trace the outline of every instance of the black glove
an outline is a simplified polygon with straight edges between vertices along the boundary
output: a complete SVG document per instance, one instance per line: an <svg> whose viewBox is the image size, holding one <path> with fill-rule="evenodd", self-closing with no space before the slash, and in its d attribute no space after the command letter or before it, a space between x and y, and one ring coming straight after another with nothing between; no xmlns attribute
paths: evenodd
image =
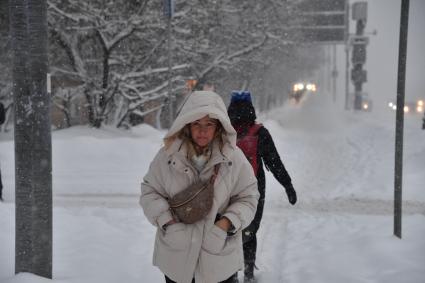
<svg viewBox="0 0 425 283"><path fill-rule="evenodd" d="M293 205L297 202L297 197L296 192L292 184L285 186L285 190L288 197L289 203Z"/></svg>
<svg viewBox="0 0 425 283"><path fill-rule="evenodd" d="M243 244L244 244L253 240L255 235L256 234L251 231L247 229L244 229L242 233L242 238Z"/></svg>

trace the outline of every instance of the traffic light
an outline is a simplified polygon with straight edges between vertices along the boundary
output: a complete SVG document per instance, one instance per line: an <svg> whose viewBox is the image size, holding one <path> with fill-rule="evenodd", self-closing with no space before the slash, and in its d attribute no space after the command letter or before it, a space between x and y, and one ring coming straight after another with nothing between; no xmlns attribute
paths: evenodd
<svg viewBox="0 0 425 283"><path fill-rule="evenodd" d="M363 45L357 44L353 46L352 58L352 62L354 65L357 64L364 64L366 61L366 45Z"/></svg>
<svg viewBox="0 0 425 283"><path fill-rule="evenodd" d="M351 45L353 46L352 57L352 61L353 65L360 64L365 64L366 60L366 47L369 42L369 38L366 36L361 35L359 36L353 36L350 40Z"/></svg>
<svg viewBox="0 0 425 283"><path fill-rule="evenodd" d="M360 64L358 64L354 66L354 67L351 71L351 77L352 81L356 84L361 84L367 82L367 71L362 69L362 65Z"/></svg>
<svg viewBox="0 0 425 283"><path fill-rule="evenodd" d="M356 21L356 30L355 35L350 37L349 43L352 47L352 55L351 59L353 67L351 71L351 79L354 85L355 90L354 95L354 109L359 110L370 110L370 106L364 98L363 99L364 94L362 90L362 84L367 81L367 71L363 69L363 66L366 62L366 47L368 44L369 38L364 35L364 31L367 19L367 2L363 1L361 2L357 2L352 5L352 19Z"/></svg>

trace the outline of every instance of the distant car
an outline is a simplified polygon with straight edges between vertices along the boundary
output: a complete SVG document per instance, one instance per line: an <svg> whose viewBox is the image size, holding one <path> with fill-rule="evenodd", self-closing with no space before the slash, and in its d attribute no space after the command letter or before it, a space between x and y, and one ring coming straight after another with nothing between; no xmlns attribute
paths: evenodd
<svg viewBox="0 0 425 283"><path fill-rule="evenodd" d="M423 98L418 100L414 102L410 101L409 102L405 102L404 111L405 114L422 114L424 113L425 105ZM397 107L396 103L393 102L389 102L388 106L393 110L395 110L398 108Z"/></svg>
<svg viewBox="0 0 425 283"><path fill-rule="evenodd" d="M316 84L309 82L298 82L294 84L293 85L292 90L289 95L289 98L297 103L299 103L301 99L305 96L306 93L314 93L317 91L317 87Z"/></svg>
<svg viewBox="0 0 425 283"><path fill-rule="evenodd" d="M363 97L362 100L362 104L361 106L363 111L367 111L368 112L372 111L373 104L372 100L367 97Z"/></svg>

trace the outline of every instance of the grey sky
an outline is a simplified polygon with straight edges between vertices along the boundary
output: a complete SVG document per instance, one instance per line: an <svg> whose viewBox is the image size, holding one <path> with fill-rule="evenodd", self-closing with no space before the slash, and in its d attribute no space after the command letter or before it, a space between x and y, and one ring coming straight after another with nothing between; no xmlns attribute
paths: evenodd
<svg viewBox="0 0 425 283"><path fill-rule="evenodd" d="M367 58L368 82L365 87L369 91L372 98L378 101L395 100L397 84L397 73L398 55L400 20L401 0L368 0L368 21L366 27L367 31L377 30L377 35L370 38L370 44L367 51ZM413 100L419 98L425 98L425 58L424 54L425 48L425 1L421 0L411 0L410 4L409 23L406 86L406 101Z"/></svg>

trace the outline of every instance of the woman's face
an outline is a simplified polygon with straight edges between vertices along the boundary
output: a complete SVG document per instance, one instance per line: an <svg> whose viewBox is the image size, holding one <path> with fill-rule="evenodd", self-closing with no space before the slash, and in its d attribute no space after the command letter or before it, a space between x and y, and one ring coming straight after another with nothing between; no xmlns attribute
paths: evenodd
<svg viewBox="0 0 425 283"><path fill-rule="evenodd" d="M190 124L190 128L192 140L199 146L202 148L202 147L206 147L214 138L218 122L216 119L212 119L207 116L204 117L191 123Z"/></svg>

